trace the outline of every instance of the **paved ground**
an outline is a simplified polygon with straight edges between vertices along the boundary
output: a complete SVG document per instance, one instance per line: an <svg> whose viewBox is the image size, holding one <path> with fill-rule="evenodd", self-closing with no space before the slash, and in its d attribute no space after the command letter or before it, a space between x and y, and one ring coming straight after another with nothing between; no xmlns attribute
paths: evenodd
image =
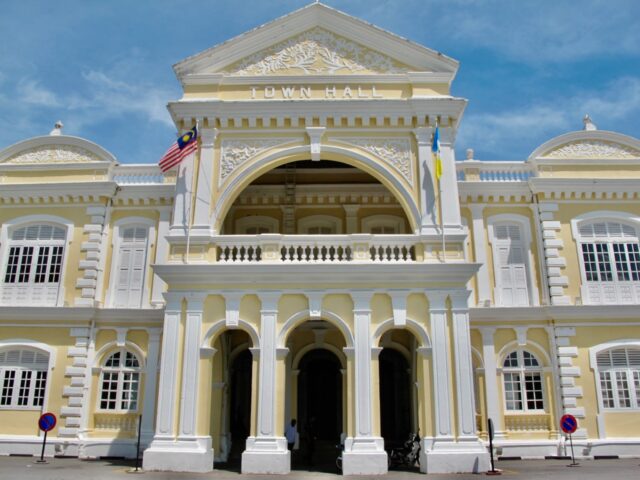
<svg viewBox="0 0 640 480"><path fill-rule="evenodd" d="M137 475L128 473L132 466L130 462L118 460L80 461L76 459L59 458L49 459L49 464L37 464L34 457L0 457L0 480L13 479L64 480L110 480L114 479L179 480L199 479L218 480L240 479L281 480L286 479L321 480L340 479L337 475L327 473L303 471L296 471L287 476L255 475L244 475L228 470L218 470L208 474L184 474L148 472ZM502 478L511 478L515 480L540 479L552 479L583 480L608 478L617 480L640 479L640 459L623 459L619 460L582 460L579 467L569 468L565 465L571 462L563 460L498 461L496 467L503 471ZM435 480L478 480L487 476L483 475L464 474L434 475L425 476L416 472L392 472L383 477L350 477L356 479L374 478L388 480L420 480L431 477Z"/></svg>

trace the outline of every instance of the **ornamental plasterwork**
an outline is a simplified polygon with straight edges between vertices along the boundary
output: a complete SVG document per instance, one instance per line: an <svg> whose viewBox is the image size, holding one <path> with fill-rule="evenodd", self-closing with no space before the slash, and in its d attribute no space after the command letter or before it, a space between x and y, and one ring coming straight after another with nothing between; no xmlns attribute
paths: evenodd
<svg viewBox="0 0 640 480"><path fill-rule="evenodd" d="M20 164L24 165L33 164L46 164L55 163L59 164L76 163L102 162L104 161L93 153L83 148L67 145L43 145L28 150L22 151L11 157L3 163L6 164Z"/></svg>
<svg viewBox="0 0 640 480"><path fill-rule="evenodd" d="M307 74L365 73L369 72L382 73L403 73L411 70L387 56L339 36L321 28L317 27L245 58L229 67L225 72L237 75L274 75L292 73Z"/></svg>
<svg viewBox="0 0 640 480"><path fill-rule="evenodd" d="M561 146L543 155L544 158L557 159L588 159L592 158L629 159L635 159L640 158L640 151L620 144L601 141L578 141L580 142L569 143Z"/></svg>
<svg viewBox="0 0 640 480"><path fill-rule="evenodd" d="M250 159L272 147L295 141L297 139L291 138L273 138L271 139L226 139L221 141L220 184L230 175L243 164Z"/></svg>
<svg viewBox="0 0 640 480"><path fill-rule="evenodd" d="M380 138L376 137L370 138L336 138L335 140L358 147L370 153L383 160L388 164L396 169L409 183L413 183L413 171L410 152L411 152L411 146L408 139L400 138Z"/></svg>

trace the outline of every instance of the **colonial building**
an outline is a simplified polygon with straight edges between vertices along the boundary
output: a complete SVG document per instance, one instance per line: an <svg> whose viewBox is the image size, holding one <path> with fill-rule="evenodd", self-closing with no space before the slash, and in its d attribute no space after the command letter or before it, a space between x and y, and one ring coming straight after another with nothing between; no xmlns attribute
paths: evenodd
<svg viewBox="0 0 640 480"><path fill-rule="evenodd" d="M51 134L29 139L0 150L0 454L39 453L38 415L47 410L59 416L58 426L48 435L47 455L134 456L136 431L140 420L146 469L207 472L219 462L240 461L243 472L288 473L292 464L283 430L291 418L333 446L343 438L344 473L374 474L387 472L387 449L419 430L423 473L487 470L487 418L495 423L497 455L536 457L567 455L565 436L559 431L559 416L573 413L580 424L572 439L578 456L640 455L640 140L597 129L587 117L584 130L562 134L538 147L525 161L499 162L454 159L454 143L467 100L449 94L459 64L452 59L325 6L315 3L181 62L173 67L185 93L168 107L179 131L200 125L198 154L165 177L155 165L120 164L106 149L87 140L62 134L59 124ZM430 143L439 124L443 174L437 179Z"/></svg>

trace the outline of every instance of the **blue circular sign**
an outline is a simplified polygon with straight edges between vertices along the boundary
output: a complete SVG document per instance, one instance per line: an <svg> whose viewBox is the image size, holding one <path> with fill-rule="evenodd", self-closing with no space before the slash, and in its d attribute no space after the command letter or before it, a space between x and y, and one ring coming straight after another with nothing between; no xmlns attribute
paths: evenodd
<svg viewBox="0 0 640 480"><path fill-rule="evenodd" d="M48 412L41 415L38 421L38 425L41 430L45 432L51 431L56 425L57 421L56 416L52 413Z"/></svg>
<svg viewBox="0 0 640 480"><path fill-rule="evenodd" d="M562 416L560 423L561 428L565 433L570 434L574 433L577 428L577 420L573 415L567 414Z"/></svg>

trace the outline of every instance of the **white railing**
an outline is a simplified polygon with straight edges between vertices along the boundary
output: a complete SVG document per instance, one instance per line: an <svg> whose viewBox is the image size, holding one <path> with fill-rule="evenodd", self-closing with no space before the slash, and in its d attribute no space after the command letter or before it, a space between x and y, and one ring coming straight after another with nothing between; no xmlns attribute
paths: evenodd
<svg viewBox="0 0 640 480"><path fill-rule="evenodd" d="M458 181L504 182L516 182L527 181L530 177L535 176L535 171L532 166L523 162L479 161L470 160L456 163Z"/></svg>
<svg viewBox="0 0 640 480"><path fill-rule="evenodd" d="M511 415L505 415L505 426L507 431L543 431L550 430L550 414L513 414Z"/></svg>
<svg viewBox="0 0 640 480"><path fill-rule="evenodd" d="M418 242L413 235L375 235L365 234L320 236L312 235L295 235L263 234L261 235L238 235L218 236L215 241L218 252L217 259L219 263L336 263L353 262L400 263L417 261L415 247Z"/></svg>
<svg viewBox="0 0 640 480"><path fill-rule="evenodd" d="M123 185L163 184L168 182L165 176L157 165L120 165L114 168L113 179L116 183Z"/></svg>
<svg viewBox="0 0 640 480"><path fill-rule="evenodd" d="M128 432L135 431L137 427L138 416L134 414L114 414L107 413L103 414L94 414L94 426L96 430L107 430L126 431Z"/></svg>

